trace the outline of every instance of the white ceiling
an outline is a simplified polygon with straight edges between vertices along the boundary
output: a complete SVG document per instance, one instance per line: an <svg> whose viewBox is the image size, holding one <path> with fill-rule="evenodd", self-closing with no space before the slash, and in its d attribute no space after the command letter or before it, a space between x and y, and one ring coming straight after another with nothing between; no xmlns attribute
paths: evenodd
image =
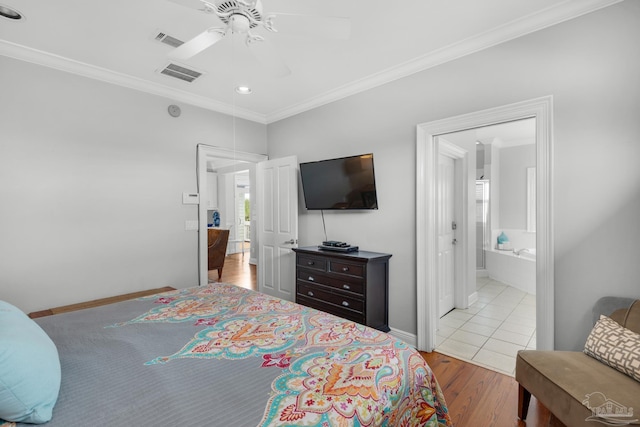
<svg viewBox="0 0 640 427"><path fill-rule="evenodd" d="M473 130L475 133L475 139L483 144L492 143L502 147L512 147L522 145L535 144L536 130L536 118L529 118L478 128Z"/></svg>
<svg viewBox="0 0 640 427"><path fill-rule="evenodd" d="M266 75L239 37L228 37L182 64L206 73L191 84L156 73L167 64L171 47L153 40L159 30L185 42L209 27L223 26L216 16L203 13L168 0L112 0L108 2L93 0L0 0L3 4L19 10L26 18L16 21L0 17L0 54L164 96L178 103L190 104L264 123L269 123L520 36L615 3L622 0L406 0L399 2L368 0L262 0L264 11L347 17L351 19L351 37L345 41L266 32L263 28L254 31L271 41L292 72L288 77L276 78ZM237 95L234 89L239 83L252 86L253 94L246 96Z"/></svg>

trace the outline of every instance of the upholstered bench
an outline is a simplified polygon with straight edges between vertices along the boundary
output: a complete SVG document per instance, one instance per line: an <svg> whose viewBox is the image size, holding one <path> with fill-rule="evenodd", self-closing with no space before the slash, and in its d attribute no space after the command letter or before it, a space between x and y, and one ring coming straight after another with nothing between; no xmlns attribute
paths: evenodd
<svg viewBox="0 0 640 427"><path fill-rule="evenodd" d="M636 425L640 416L640 381L583 352L526 350L518 353L516 364L516 379L519 385L518 417L525 421L531 396L535 396L556 418L569 427L605 425L590 420L596 413L606 417L616 413L615 419ZM607 315L619 325L638 334L640 330L640 302L628 299L606 297L600 300L594 308L594 317L599 320L601 312ZM599 349L604 348L601 342L595 342ZM616 305L625 308L611 310ZM590 338L593 346L593 330ZM602 320L611 324L607 319Z"/></svg>

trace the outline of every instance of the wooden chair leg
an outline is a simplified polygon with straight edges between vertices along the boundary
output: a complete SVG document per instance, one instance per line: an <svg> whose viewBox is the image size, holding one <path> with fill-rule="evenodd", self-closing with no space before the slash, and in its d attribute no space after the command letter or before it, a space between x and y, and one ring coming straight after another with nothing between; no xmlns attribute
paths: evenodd
<svg viewBox="0 0 640 427"><path fill-rule="evenodd" d="M218 270L218 279L220 280L222 276L222 268L223 270L222 266L221 268L216 269Z"/></svg>
<svg viewBox="0 0 640 427"><path fill-rule="evenodd" d="M519 384L518 397L518 419L525 421L528 411L531 398L531 393L526 390L521 384Z"/></svg>
<svg viewBox="0 0 640 427"><path fill-rule="evenodd" d="M564 425L554 414L550 413L550 416L548 426L551 427L565 427L565 423Z"/></svg>

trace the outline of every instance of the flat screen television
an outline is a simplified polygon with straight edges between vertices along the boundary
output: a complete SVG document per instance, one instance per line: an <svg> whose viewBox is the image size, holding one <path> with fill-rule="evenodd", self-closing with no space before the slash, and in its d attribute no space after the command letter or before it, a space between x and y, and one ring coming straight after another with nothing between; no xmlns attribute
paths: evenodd
<svg viewBox="0 0 640 427"><path fill-rule="evenodd" d="M300 163L300 172L306 208L310 210L327 210L336 209L340 210L355 209L378 209L374 169L373 153L319 161Z"/></svg>

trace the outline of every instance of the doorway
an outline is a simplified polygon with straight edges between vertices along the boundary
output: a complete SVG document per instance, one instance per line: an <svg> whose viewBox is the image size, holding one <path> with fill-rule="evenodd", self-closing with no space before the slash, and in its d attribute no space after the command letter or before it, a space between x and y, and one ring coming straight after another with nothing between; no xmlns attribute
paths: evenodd
<svg viewBox="0 0 640 427"><path fill-rule="evenodd" d="M207 229L210 224L214 224L213 212L218 211L218 221L217 226L228 228L235 231L234 236L241 236L235 238L230 247L232 252L240 252L241 245L244 241L246 226L240 232L237 225L238 219L236 199L236 189L238 182L249 187L249 194L254 192L256 182L255 165L260 162L266 160L267 156L259 154L240 152L223 148L199 144L197 148L197 161L198 191L201 196L201 201L198 209L199 227L198 250L199 266L199 283L201 287L208 283L207 254ZM250 236L254 249L249 251L250 256L255 263L259 264L259 254L255 249L257 241L256 233L250 230ZM250 205L251 218L250 223L254 225L258 223L257 210ZM248 184L245 178L237 179L237 174L248 177ZM226 212L221 215L220 208L224 204ZM211 178L215 170L216 180ZM218 203L224 199L229 199L222 203ZM216 189L223 189L219 193ZM249 198L255 200L255 196Z"/></svg>
<svg viewBox="0 0 640 427"><path fill-rule="evenodd" d="M436 351L512 375L515 368L515 357L518 350L535 349L535 292L535 251L536 239L534 218L530 218L530 206L535 207L535 192L531 191L530 181L535 169L535 117L437 136L438 140L445 139L470 151L469 194L460 198L467 210L476 211L473 220L475 228L470 230L469 247L475 253L475 269L464 265L459 273L474 273L469 290L474 297L467 308L456 308L443 315L441 310L437 336ZM438 197L439 212L443 211L442 198Z"/></svg>
<svg viewBox="0 0 640 427"><path fill-rule="evenodd" d="M553 349L554 302L553 297L553 250L551 193L552 97L545 97L419 125L417 131L417 193L416 197L417 265L418 332L417 337L418 349L432 351L435 347L438 323L437 300L438 270L436 240L437 184L438 136L454 132L527 118L536 118L535 152L537 172L536 179L536 211L537 221L536 244L537 252L536 275L536 348L547 350ZM458 308L467 308L478 296L468 283L463 288ZM471 243L475 237L463 242L464 252L476 253ZM464 261L468 271L475 271L475 255ZM470 215L466 222L470 230L475 230L475 216Z"/></svg>

